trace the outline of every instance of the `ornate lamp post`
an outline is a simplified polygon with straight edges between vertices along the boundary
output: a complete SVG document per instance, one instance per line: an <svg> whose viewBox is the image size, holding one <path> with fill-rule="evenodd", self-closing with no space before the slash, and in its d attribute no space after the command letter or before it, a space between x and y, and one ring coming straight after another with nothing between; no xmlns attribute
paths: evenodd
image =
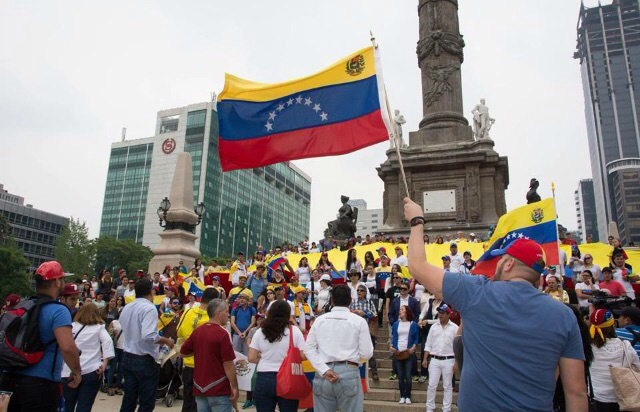
<svg viewBox="0 0 640 412"><path fill-rule="evenodd" d="M171 207L171 202L166 196L160 203L157 212L159 219L159 225L165 229L163 230L184 230L195 234L195 227L200 224L203 216L206 210L204 203L202 202L195 207L194 211L198 218L197 222L193 224L189 222L181 221L175 221L167 219L167 215Z"/></svg>

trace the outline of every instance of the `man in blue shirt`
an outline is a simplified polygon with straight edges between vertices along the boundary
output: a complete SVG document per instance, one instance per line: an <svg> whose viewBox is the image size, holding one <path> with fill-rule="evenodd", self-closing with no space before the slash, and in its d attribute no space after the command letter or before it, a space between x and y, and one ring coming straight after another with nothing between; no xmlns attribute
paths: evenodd
<svg viewBox="0 0 640 412"><path fill-rule="evenodd" d="M44 347L44 352L41 360L27 368L14 372L3 372L0 381L0 390L4 391L13 392L8 411L13 412L32 411L57 412L59 401L62 363L63 359L72 371L67 384L72 388L76 388L81 380L81 369L79 359L79 351L75 344L71 330L71 315L68 307L56 302L64 290L64 273L60 263L53 261L42 263L35 273L36 292L37 296L31 299L50 297L52 301L39 305L38 321L40 339Z"/></svg>
<svg viewBox="0 0 640 412"><path fill-rule="evenodd" d="M640 357L640 308L629 306L622 309L620 316L618 321L620 328L616 328L616 334L618 338L632 342L634 348Z"/></svg>
<svg viewBox="0 0 640 412"><path fill-rule="evenodd" d="M448 272L427 262L423 238L425 220L422 207L405 197L404 202L405 219L411 223L411 234L408 248L410 273L438 298L454 306L460 313L464 323L462 335L465 359L457 405L459 411L536 411L553 409L552 401L556 386L556 371L558 367L563 385L567 411L584 411L588 409L584 370L584 355L581 338L576 319L571 309L538 291L537 285L545 264L542 247L530 239L515 239L503 249L494 250L491 255L500 257L492 280L479 276L471 276Z"/></svg>
<svg viewBox="0 0 640 412"><path fill-rule="evenodd" d="M249 331L255 323L256 309L251 305L249 305L249 298L247 292L240 292L238 296L239 305L231 311L231 326L233 330L233 336L232 341L234 349L235 350L245 355L248 355L247 335Z"/></svg>

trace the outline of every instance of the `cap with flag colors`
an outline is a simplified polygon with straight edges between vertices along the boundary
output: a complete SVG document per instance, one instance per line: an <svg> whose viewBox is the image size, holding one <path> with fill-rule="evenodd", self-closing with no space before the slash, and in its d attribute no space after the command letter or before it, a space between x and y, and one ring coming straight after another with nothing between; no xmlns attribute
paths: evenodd
<svg viewBox="0 0 640 412"><path fill-rule="evenodd" d="M219 154L222 171L246 168L252 168L295 159L344 154L387 140L392 129L376 50L371 46L355 52L317 73L303 78L274 84L255 83L226 73L224 88L218 98L217 106L219 126Z"/></svg>
<svg viewBox="0 0 640 412"><path fill-rule="evenodd" d="M524 263L538 270L537 266L533 266L534 261L528 260L538 253L530 253L535 247L529 242L524 242L519 245L514 245L515 249L511 250L511 244L517 240L528 239L535 242L542 248L543 254L542 258L548 265L557 265L559 260L558 255L558 242L556 222L556 216L553 198L548 198L540 201L522 206L512 210L500 217L489 242L489 246L482 256L478 259L476 266L471 272L477 274L493 277L497 264L501 257L505 253L517 258L514 254L520 254Z"/></svg>

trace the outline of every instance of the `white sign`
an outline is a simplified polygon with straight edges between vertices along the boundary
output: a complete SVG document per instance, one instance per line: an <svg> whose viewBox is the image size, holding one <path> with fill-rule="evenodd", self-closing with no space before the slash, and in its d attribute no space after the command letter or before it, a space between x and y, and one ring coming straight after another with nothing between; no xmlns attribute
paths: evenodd
<svg viewBox="0 0 640 412"><path fill-rule="evenodd" d="M251 383L257 364L255 364L248 362L248 358L240 352L235 351L236 358L234 362L236 369L236 373L238 384L238 389L245 391L252 391Z"/></svg>
<svg viewBox="0 0 640 412"><path fill-rule="evenodd" d="M447 213L456 211L456 193L455 189L449 189L445 190L441 190L427 191L423 192L423 197L424 213Z"/></svg>

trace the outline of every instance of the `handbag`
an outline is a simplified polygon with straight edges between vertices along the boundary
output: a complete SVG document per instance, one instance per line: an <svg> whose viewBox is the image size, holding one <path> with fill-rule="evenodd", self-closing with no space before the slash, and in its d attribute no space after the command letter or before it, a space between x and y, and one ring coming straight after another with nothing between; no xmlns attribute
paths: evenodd
<svg viewBox="0 0 640 412"><path fill-rule="evenodd" d="M625 341L622 341L623 347L623 357L622 366L619 367L610 365L610 372L615 394L618 399L620 410L629 411L640 411L640 373L632 368L632 365L627 354ZM630 366L624 367L625 358Z"/></svg>
<svg viewBox="0 0 640 412"><path fill-rule="evenodd" d="M398 351L396 352L394 356L395 356L396 360L404 360L409 358L411 354L411 353L409 349L404 349L406 350Z"/></svg>
<svg viewBox="0 0 640 412"><path fill-rule="evenodd" d="M293 345L293 329L291 325L289 327L289 347L286 355L281 364L276 376L276 392L277 396L288 399L300 400L305 398L312 390L311 386L306 376L303 372L300 350Z"/></svg>

